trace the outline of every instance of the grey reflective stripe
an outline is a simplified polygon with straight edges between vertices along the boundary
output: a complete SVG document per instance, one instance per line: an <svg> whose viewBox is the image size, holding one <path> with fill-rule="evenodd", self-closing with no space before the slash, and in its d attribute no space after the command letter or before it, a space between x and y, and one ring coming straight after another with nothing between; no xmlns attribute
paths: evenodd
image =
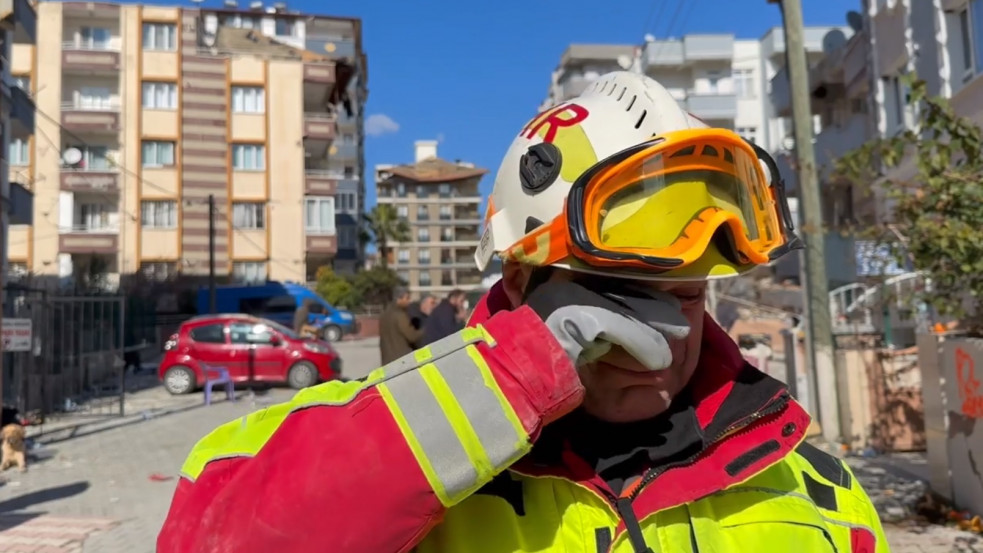
<svg viewBox="0 0 983 553"><path fill-rule="evenodd" d="M523 439L506 416L501 403L493 390L485 384L482 373L466 350L458 350L434 362L467 417L490 461L495 469L504 469L513 463L520 452L516 445Z"/></svg>
<svg viewBox="0 0 983 553"><path fill-rule="evenodd" d="M391 362L383 367L384 373L384 377L380 382L420 367L429 363L429 360L421 362L417 360L415 352L411 352Z"/></svg>
<svg viewBox="0 0 983 553"><path fill-rule="evenodd" d="M465 341L460 333L455 333L434 342L428 346L431 353L431 359L436 360L457 351L461 351L468 345L483 341L480 337Z"/></svg>
<svg viewBox="0 0 983 553"><path fill-rule="evenodd" d="M385 376L382 381L421 367L430 363L434 360L465 348L469 345L484 341L481 337L465 340L459 332L440 339L426 347L431 354L420 361L416 356L418 352L411 352L388 364L383 367Z"/></svg>
<svg viewBox="0 0 983 553"><path fill-rule="evenodd" d="M406 422L431 465L447 496L453 498L475 485L478 479L478 474L443 410L419 371L414 371L388 381L385 385L399 407ZM462 371L474 371L473 362L469 359L471 366L456 367Z"/></svg>

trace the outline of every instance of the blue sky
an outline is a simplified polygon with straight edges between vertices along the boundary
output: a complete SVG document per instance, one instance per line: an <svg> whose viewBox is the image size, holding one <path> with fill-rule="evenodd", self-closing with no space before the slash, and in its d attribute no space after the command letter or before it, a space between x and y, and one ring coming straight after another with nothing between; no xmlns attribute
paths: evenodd
<svg viewBox="0 0 983 553"><path fill-rule="evenodd" d="M761 0L539 0L458 1L442 0L335 0L288 0L289 8L311 13L360 17L363 21L363 46L368 56L370 93L365 116L385 116L396 125L382 125L391 131L366 138L367 205L375 205L373 169L377 163L411 163L414 139L440 139L439 157L470 161L491 171L482 182L482 192L488 194L502 155L523 124L534 115L546 94L551 73L569 43L640 43L645 32L661 38L695 32L730 32L741 38L757 38L781 22L778 5ZM860 0L803 0L805 25L844 25L846 11L860 9ZM219 5L219 0L206 0L205 6ZM174 4L165 0L153 3Z"/></svg>

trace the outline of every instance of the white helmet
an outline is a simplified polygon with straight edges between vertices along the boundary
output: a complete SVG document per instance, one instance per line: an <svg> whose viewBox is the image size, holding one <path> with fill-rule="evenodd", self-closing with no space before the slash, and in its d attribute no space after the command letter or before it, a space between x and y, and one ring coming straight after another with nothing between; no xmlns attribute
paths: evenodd
<svg viewBox="0 0 983 553"><path fill-rule="evenodd" d="M685 111L663 86L651 78L631 72L617 71L601 76L578 97L539 114L525 126L510 146L496 176L485 219L485 229L475 255L477 266L483 271L495 256L509 249L532 230L562 214L572 184L585 172L601 160L651 139L655 135L687 129L707 128L706 124ZM570 257L552 266L585 272L648 280L703 280L736 275L754 266L735 266L712 246L703 257L709 259L700 270L670 271L659 274L593 268ZM556 148L545 149L560 159L548 160L545 165L555 167L548 177L539 179L537 173L544 166L528 167L529 154L537 152L535 145L550 141Z"/></svg>

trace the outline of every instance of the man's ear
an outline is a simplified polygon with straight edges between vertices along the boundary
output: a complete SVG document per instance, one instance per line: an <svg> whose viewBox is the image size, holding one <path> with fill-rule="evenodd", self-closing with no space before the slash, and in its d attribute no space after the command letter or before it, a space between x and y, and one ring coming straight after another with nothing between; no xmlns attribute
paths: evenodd
<svg viewBox="0 0 983 553"><path fill-rule="evenodd" d="M522 302L523 292L527 284L532 271L532 267L513 262L507 262L503 264L503 288L513 308L518 307Z"/></svg>

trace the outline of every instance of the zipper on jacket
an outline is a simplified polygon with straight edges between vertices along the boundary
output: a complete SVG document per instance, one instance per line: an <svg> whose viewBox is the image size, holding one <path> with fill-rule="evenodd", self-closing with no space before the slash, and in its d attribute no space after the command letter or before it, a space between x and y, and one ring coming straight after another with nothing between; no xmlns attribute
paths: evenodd
<svg viewBox="0 0 983 553"><path fill-rule="evenodd" d="M616 508L619 514L624 521L629 540L635 553L653 553L652 549L648 547L643 536L639 522L633 508L632 499L628 497L623 497L616 500Z"/></svg>

